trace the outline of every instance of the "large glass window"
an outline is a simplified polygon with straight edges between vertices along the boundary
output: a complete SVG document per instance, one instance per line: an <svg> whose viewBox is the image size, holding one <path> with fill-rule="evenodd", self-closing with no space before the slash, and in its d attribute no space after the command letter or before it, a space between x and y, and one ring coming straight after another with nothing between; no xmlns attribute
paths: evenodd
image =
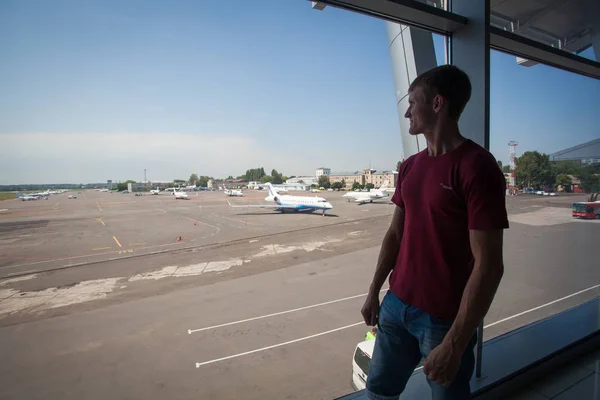
<svg viewBox="0 0 600 400"><path fill-rule="evenodd" d="M580 154L600 153L597 140L600 118L596 110L599 105L596 94L600 88L600 82L543 65L524 67L515 62L515 56L491 51L490 149L506 174L509 191L506 199L511 227L505 233L505 275L494 302L486 319L485 339L490 338L567 309L597 296L600 277L594 253L594 238L600 235L600 226L592 220L573 218L573 211L585 210L591 192L596 191L600 164L581 164ZM560 161L553 161L555 154L561 154Z"/></svg>
<svg viewBox="0 0 600 400"><path fill-rule="evenodd" d="M447 37L330 7L318 11L305 1L152 2L38 2L7 1L0 5L0 200L0 341L3 351L0 385L9 398L80 398L94 392L134 398L334 398L350 392L353 361L367 373L368 354L354 352L369 328L359 315L394 208L391 187L374 197L364 185L372 174L397 170L405 158L424 148L424 138L405 135L408 84L420 73L448 62ZM600 191L597 143L599 82L495 52L491 53L490 149L504 171L509 188L506 199L511 227L505 233L505 276L485 321L485 340L569 308L598 295L599 273L594 239L600 236L600 222L574 213L599 216L592 193ZM492 0L492 24L552 46L591 58L587 2L563 1L550 7ZM282 184L299 176L315 183L302 190ZM448 10L447 0L420 2ZM564 150L586 144L583 155Z"/></svg>
<svg viewBox="0 0 600 400"><path fill-rule="evenodd" d="M359 313L375 267L377 251L392 215L392 187L374 196L362 185L370 172L396 171L403 157L399 123L407 90L394 92L395 68L405 67L403 82L414 79L416 71L445 63L445 39L421 30L401 26L395 41L403 54L423 50L412 47L411 40L426 44L427 66L392 61L386 22L334 8L316 12L307 1L149 2L145 3L4 2L0 7L0 46L3 56L0 78L0 190L5 201L0 201L0 341L3 345L0 385L8 397L82 398L91 393L111 393L112 397L153 398L334 398L350 392L354 350L368 329ZM347 189L315 175L321 165L325 171L347 171L337 178L359 182ZM280 184L295 177L313 177L315 185L305 192Z"/></svg>

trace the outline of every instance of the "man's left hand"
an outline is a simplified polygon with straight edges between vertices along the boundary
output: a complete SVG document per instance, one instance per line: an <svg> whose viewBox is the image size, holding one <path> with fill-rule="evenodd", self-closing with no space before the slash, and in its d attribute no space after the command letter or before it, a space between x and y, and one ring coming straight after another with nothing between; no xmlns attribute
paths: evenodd
<svg viewBox="0 0 600 400"><path fill-rule="evenodd" d="M456 375L460 366L462 354L443 342L431 351L424 361L423 370L428 379L447 388L450 386Z"/></svg>

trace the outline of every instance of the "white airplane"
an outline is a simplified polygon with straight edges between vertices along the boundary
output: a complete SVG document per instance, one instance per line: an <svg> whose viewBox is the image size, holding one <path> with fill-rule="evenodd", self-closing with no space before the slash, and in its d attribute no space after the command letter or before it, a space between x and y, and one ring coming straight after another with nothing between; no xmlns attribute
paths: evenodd
<svg viewBox="0 0 600 400"><path fill-rule="evenodd" d="M30 195L28 194L24 195L19 192L17 192L16 195L17 198L22 200L23 201L28 201L37 200L38 198L38 196Z"/></svg>
<svg viewBox="0 0 600 400"><path fill-rule="evenodd" d="M326 211L333 209L332 205L323 198L304 196L295 196L281 195L274 189L270 183L265 184L267 187L270 195L264 199L275 203L277 204L251 205L233 205L228 201L229 205L234 208L270 208L283 213L287 210L291 210L295 212L306 210L314 211L317 210L322 210L322 214L324 217Z"/></svg>
<svg viewBox="0 0 600 400"><path fill-rule="evenodd" d="M185 189L188 190L192 190L196 189L196 181L194 181L193 185L186 186Z"/></svg>
<svg viewBox="0 0 600 400"><path fill-rule="evenodd" d="M150 190L150 194L153 195L158 195L160 191L160 189L156 188L158 189Z"/></svg>
<svg viewBox="0 0 600 400"><path fill-rule="evenodd" d="M377 189L373 189L368 192L348 192L341 197L347 198L349 202L353 200L360 205L369 202L373 203L373 200L379 200L389 196L387 190L387 182Z"/></svg>
<svg viewBox="0 0 600 400"><path fill-rule="evenodd" d="M174 191L173 194L175 197L175 199L189 199L188 194L185 192L180 192Z"/></svg>
<svg viewBox="0 0 600 400"><path fill-rule="evenodd" d="M286 202L293 202L298 200L311 199L315 200L319 202L327 202L326 198L316 196L312 197L304 196L282 195L280 191L271 185L271 183L267 183L266 185L269 191L269 196L265 197L265 201L276 202L275 197L278 197L281 201Z"/></svg>
<svg viewBox="0 0 600 400"><path fill-rule="evenodd" d="M229 196L233 196L242 197L243 195L242 191L241 190L225 189L224 192L225 195Z"/></svg>

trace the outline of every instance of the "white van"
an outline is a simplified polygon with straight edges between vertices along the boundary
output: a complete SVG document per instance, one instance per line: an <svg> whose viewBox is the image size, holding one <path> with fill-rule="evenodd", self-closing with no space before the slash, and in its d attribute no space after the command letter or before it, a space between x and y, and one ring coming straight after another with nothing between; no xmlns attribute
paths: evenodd
<svg viewBox="0 0 600 400"><path fill-rule="evenodd" d="M376 340L368 340L358 343L355 349L352 362L352 386L356 392L357 391L365 389L370 361L372 357L375 341Z"/></svg>
<svg viewBox="0 0 600 400"><path fill-rule="evenodd" d="M351 384L355 391L366 389L366 382L369 370L369 366L372 356L376 339L374 340L368 340L360 342L356 347L353 355L352 366L352 379ZM413 374L421 369L424 361L422 358L418 365L413 372Z"/></svg>

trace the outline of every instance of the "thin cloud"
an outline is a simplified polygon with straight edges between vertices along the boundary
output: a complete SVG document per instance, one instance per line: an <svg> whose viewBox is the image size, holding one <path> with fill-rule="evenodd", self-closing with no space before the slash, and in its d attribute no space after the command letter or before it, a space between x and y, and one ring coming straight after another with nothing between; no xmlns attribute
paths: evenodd
<svg viewBox="0 0 600 400"><path fill-rule="evenodd" d="M283 168L277 165L286 162L285 155L272 152L252 138L240 135L206 135L171 133L129 133L115 134L93 133L23 133L23 134L1 134L2 145L0 149L0 184L17 183L102 182L108 179L117 180L134 179L143 181L143 170L147 168L148 180L171 180L175 178L187 179L191 173L223 177L242 174L250 167L271 165L276 168Z"/></svg>
<svg viewBox="0 0 600 400"><path fill-rule="evenodd" d="M16 133L0 134L0 184L96 183L108 180L121 181L132 179L138 181L144 180L144 168L149 181L169 181L175 179L188 179L191 173L222 178L242 175L249 168L263 167L268 175L273 168L287 176L312 175L319 166L329 167L336 171L356 171L368 167L371 160L373 167L379 170L394 168L398 157L393 148L374 149L371 156L361 148L325 145L315 140L301 140L282 143L277 141L237 134L136 133Z"/></svg>

